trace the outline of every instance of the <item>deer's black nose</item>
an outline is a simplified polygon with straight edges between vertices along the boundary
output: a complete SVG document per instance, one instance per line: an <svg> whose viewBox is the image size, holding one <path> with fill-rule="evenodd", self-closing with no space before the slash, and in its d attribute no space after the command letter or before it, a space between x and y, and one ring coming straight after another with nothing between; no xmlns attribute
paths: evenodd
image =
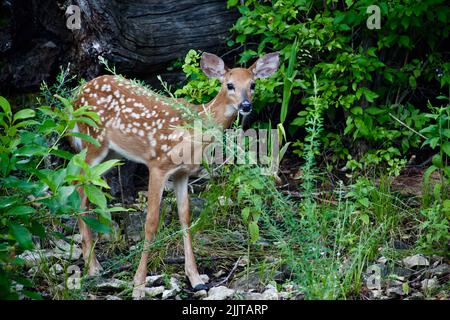
<svg viewBox="0 0 450 320"><path fill-rule="evenodd" d="M239 104L239 110L245 113L248 113L252 111L252 103L250 101L246 100L245 100Z"/></svg>

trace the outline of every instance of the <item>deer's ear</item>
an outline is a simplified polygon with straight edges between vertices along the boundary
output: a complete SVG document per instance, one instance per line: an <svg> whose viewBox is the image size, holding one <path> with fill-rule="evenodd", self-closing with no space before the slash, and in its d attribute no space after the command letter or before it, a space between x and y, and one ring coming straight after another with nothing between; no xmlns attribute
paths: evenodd
<svg viewBox="0 0 450 320"><path fill-rule="evenodd" d="M277 71L277 70L279 66L279 54L280 53L276 52L274 53L270 53L263 56L256 61L249 69L250 70L251 70L254 75L255 79L262 78L266 78L270 76Z"/></svg>
<svg viewBox="0 0 450 320"><path fill-rule="evenodd" d="M201 57L200 66L204 73L209 77L213 78L217 78L222 81L227 69L222 59L214 54L208 53L204 52Z"/></svg>

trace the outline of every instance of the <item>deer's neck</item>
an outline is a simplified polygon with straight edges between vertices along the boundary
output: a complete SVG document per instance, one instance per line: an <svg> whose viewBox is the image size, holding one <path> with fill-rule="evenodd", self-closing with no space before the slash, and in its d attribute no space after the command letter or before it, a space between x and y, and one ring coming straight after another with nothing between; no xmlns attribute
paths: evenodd
<svg viewBox="0 0 450 320"><path fill-rule="evenodd" d="M227 96L226 90L222 89L213 100L203 106L203 105L198 106L201 113L203 108L210 112L215 122L216 123L221 126L225 129L230 127L233 122L236 118L237 114L237 109L232 105Z"/></svg>

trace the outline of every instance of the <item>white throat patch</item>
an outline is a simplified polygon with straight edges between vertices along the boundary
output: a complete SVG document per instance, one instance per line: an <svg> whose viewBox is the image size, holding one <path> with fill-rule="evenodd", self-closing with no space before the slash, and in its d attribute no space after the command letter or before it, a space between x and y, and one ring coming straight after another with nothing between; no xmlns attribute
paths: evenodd
<svg viewBox="0 0 450 320"><path fill-rule="evenodd" d="M228 104L224 115L227 117L229 117L233 116L237 113L238 109L237 107L231 104L229 104L229 106Z"/></svg>

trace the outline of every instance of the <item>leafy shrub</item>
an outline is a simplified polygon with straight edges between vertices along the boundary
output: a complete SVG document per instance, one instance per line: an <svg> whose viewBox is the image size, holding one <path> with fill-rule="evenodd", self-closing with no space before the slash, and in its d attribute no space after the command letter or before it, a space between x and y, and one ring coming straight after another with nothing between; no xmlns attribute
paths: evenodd
<svg viewBox="0 0 450 320"><path fill-rule="evenodd" d="M273 112L281 121L288 120L288 132L294 134L304 126L311 103L309 99L314 93L310 90L314 75L318 75L319 95L327 105L325 129L321 137L326 152L330 151L333 161L347 161L349 169L363 169L370 166L388 165L396 175L404 163L403 157L409 149L419 147L420 138L402 124L406 124L416 130L422 130L428 120L421 112L424 108L426 99L434 99L440 89L446 87L450 82L449 68L443 47L449 32L448 18L450 10L444 1L407 2L400 0L378 3L381 10L382 25L380 30L369 30L366 26L367 8L374 3L370 0L337 2L329 0L324 2L288 0L264 1L250 0L242 1L228 0L228 6L237 6L241 16L232 28L236 37L228 45L246 45L239 61L243 63L266 51L280 51L283 63L276 77L261 81L257 84L255 105L257 111L267 104L277 104L282 107ZM297 142L297 153L302 154L301 142ZM420 89L427 86L434 89L426 92ZM288 90L293 96L285 99Z"/></svg>
<svg viewBox="0 0 450 320"><path fill-rule="evenodd" d="M0 299L17 299L16 284L21 284L25 286L21 293L32 298L40 298L33 290L33 285L29 280L21 276L21 268L25 261L19 257L24 250L34 250L36 238L43 240L51 236L61 237L62 235L47 227L56 218L76 216L89 210L80 208L80 198L76 188L83 188L90 201L98 207L92 211L99 214L100 221L87 216L82 217L95 231L108 232L108 226L101 223L111 221L111 209L107 207L106 196L101 188L109 188L100 176L107 170L118 163L114 161L106 162L90 168L85 161L85 151L75 155L58 147L62 138L75 135L92 143L98 143L90 137L77 133L70 132L77 122L83 122L96 126L99 117L85 106L75 110L67 99L60 97L62 108L42 106L35 111L31 109L22 109L14 114L9 103L4 97L0 97L0 125L3 129L0 133L0 279ZM55 167L52 162L62 164ZM39 117L43 122L35 121Z"/></svg>

